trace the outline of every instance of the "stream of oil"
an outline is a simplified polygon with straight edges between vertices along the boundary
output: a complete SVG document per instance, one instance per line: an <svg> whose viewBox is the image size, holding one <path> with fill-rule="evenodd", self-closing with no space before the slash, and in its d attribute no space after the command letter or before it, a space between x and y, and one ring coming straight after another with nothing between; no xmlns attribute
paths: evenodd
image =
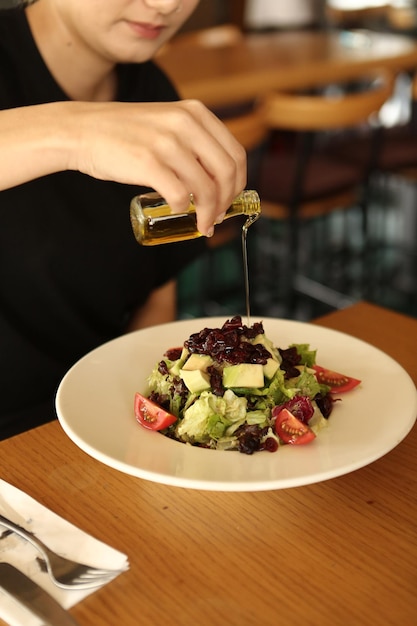
<svg viewBox="0 0 417 626"><path fill-rule="evenodd" d="M245 222L242 227L242 249L243 261L244 279L245 297L245 301L247 321L247 326L250 327L251 310L250 309L250 297L249 274L248 258L247 249L247 235L248 229L259 217L261 213L257 213L253 215L250 215Z"/></svg>

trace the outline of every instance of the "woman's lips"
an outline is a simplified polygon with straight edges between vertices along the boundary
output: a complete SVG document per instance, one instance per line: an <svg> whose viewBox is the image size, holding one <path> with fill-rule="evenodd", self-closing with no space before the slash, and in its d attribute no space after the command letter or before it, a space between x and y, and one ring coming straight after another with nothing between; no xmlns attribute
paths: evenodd
<svg viewBox="0 0 417 626"><path fill-rule="evenodd" d="M165 27L162 25L156 25L145 23L131 22L127 22L131 28L135 33L137 35L142 38L152 40L158 38Z"/></svg>

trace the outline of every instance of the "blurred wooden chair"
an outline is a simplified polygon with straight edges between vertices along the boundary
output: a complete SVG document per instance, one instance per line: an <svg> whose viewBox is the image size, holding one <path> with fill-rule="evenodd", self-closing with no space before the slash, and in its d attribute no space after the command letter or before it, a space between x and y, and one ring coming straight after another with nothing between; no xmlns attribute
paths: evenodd
<svg viewBox="0 0 417 626"><path fill-rule="evenodd" d="M417 7L410 4L406 5L392 4L387 7L387 20L390 27L396 31L406 33L415 33L417 26Z"/></svg>
<svg viewBox="0 0 417 626"><path fill-rule="evenodd" d="M384 277L384 281L380 281L379 293L382 297L386 294L405 302L408 310L417 310L417 213L416 209L417 195L417 77L415 74L411 83L411 115L408 123L382 129L380 143L375 170L374 191L381 199L382 210L375 227L375 247L378 251L378 272Z"/></svg>
<svg viewBox="0 0 417 626"><path fill-rule="evenodd" d="M274 298L273 285L283 288L278 296L287 302L287 315L294 316L297 293L302 292L335 308L340 308L348 299L345 292L330 288L316 280L308 280L303 272L318 259L305 258L301 264L301 257L307 254L313 222L330 214L354 206L360 207L362 224L361 235L366 246L366 218L367 204L366 189L375 156L372 135L368 135L367 145L362 149L366 157L359 165L348 163L328 152L330 144L342 137L349 137L356 130L362 132L372 124L372 118L392 94L394 78L389 72L381 71L358 78L354 92L341 90L335 98L326 94L307 95L296 93L270 93L263 100L261 108L266 126L272 131L287 132L293 141L293 149L274 150L273 143L268 150L260 171L259 190L262 203L262 214L258 225L264 225L258 252L259 275L270 275L266 296ZM270 220L283 222L286 231L280 240L270 239ZM318 253L327 264L331 263L329 256L331 244L323 233ZM270 252L273 261L275 256L282 271L273 267L266 270L265 250Z"/></svg>
<svg viewBox="0 0 417 626"><path fill-rule="evenodd" d="M390 6L388 1L385 5L369 6L354 9L340 8L330 3L327 3L324 11L326 23L330 26L342 29L369 28L378 28L381 26L385 27Z"/></svg>
<svg viewBox="0 0 417 626"><path fill-rule="evenodd" d="M381 144L376 165L378 170L383 173L388 175L393 174L404 178L412 182L417 181L417 73L412 77L409 96L410 100L410 117L406 124L396 124L391 127L385 128L382 132Z"/></svg>
<svg viewBox="0 0 417 626"><path fill-rule="evenodd" d="M380 125L378 149L375 160L375 172L381 177L393 175L401 176L410 180L417 179L417 73L411 78L403 73L395 78L395 84L398 85L399 79L403 78L403 85L400 89L400 93L388 100L380 111L379 116ZM368 141L368 137L366 133L363 137L357 137L353 140L334 146L334 154L350 163L362 163L367 159L364 149Z"/></svg>
<svg viewBox="0 0 417 626"><path fill-rule="evenodd" d="M415 75L408 83L408 87L403 96L409 98L409 115L398 116L394 97L388 101L389 109L384 116L385 105L379 115L381 125L378 129L377 146L374 162L372 176L369 182L369 194L372 200L369 212L369 220L368 257L373 258L369 266L372 270L373 278L372 291L366 294L382 302L403 302L406 310L416 309L417 304L417 113L417 79ZM367 159L366 147L369 143L369 133L362 136L339 142L332 147L333 156L349 164L363 167ZM402 79L409 78L402 74Z"/></svg>

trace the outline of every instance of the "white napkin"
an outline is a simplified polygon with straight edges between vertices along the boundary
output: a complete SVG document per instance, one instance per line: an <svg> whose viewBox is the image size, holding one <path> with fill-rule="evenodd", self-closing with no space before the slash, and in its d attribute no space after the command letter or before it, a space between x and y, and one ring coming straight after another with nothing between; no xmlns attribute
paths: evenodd
<svg viewBox="0 0 417 626"><path fill-rule="evenodd" d="M61 555L97 567L117 570L116 575L129 568L128 559L125 555L89 535L51 511L25 493L8 483L0 479L0 513L19 525L35 534ZM13 533L0 540L0 560L12 564L49 592L64 608L68 609L99 588L80 590L66 590L55 586L47 573L41 571L36 558L41 554L26 541ZM42 622L17 604L9 594L0 588L0 617L12 626L39 626ZM0 536L4 530L0 525Z"/></svg>

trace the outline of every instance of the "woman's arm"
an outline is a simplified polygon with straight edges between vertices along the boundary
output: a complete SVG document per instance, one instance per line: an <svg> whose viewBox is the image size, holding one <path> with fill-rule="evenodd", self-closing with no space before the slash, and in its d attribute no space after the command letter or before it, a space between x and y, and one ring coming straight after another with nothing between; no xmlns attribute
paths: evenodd
<svg viewBox="0 0 417 626"><path fill-rule="evenodd" d="M121 183L148 186L159 192L169 203L174 211L183 211L189 205L189 195L193 194L197 209L199 231L210 236L213 227L246 183L246 155L243 148L214 114L198 101L188 101L157 103L83 102L58 102L0 111L0 189L5 189L44 175L65 170L77 170L101 180L111 180Z"/></svg>

